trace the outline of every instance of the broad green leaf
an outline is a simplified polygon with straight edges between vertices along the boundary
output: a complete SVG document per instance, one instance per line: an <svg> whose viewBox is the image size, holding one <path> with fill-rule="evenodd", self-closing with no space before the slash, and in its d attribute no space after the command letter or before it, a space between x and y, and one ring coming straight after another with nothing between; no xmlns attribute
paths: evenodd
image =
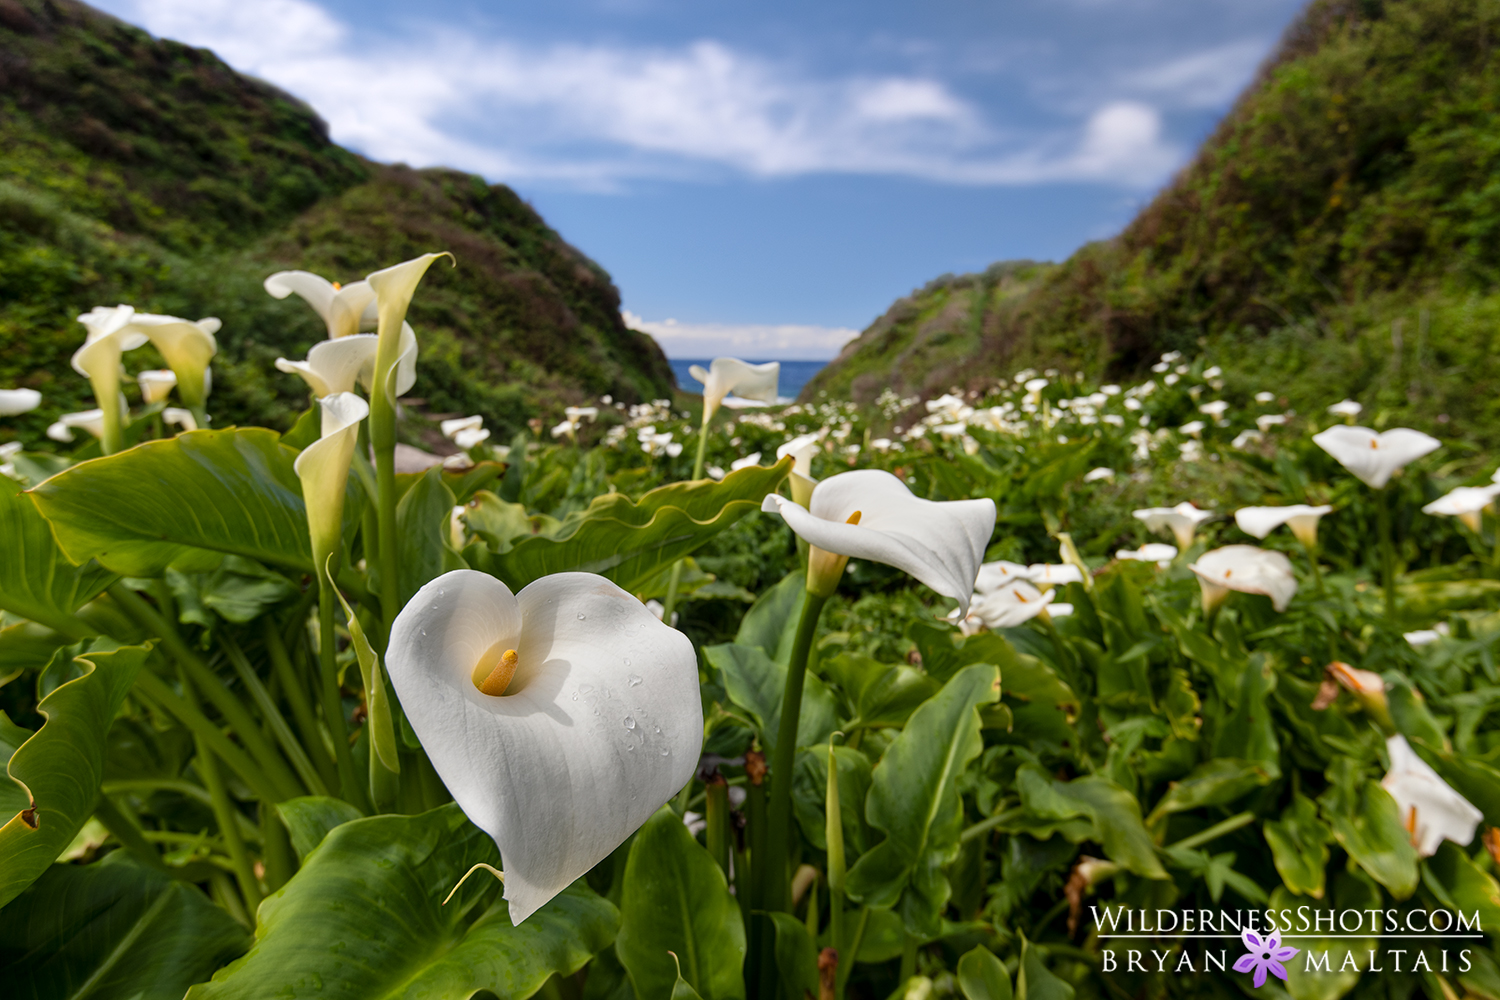
<svg viewBox="0 0 1500 1000"><path fill-rule="evenodd" d="M389 772L400 773L399 755L396 741L393 711L385 684L379 658L365 634L356 614L337 588L333 588L346 617L347 625L360 669L366 705L371 744L378 760Z"/></svg>
<svg viewBox="0 0 1500 1000"><path fill-rule="evenodd" d="M372 1000L468 997L481 990L521 1000L535 993L552 975L570 976L611 940L617 925L617 911L578 881L516 928L490 876L476 872L444 907L445 898L474 863L498 864L494 842L466 820L457 805L450 804L416 816L385 815L350 821L334 828L291 880L260 906L255 943L248 953L187 993L189 1000L257 999L313 993L330 1000Z"/></svg>
<svg viewBox="0 0 1500 1000"><path fill-rule="evenodd" d="M32 731L15 724L4 711L0 709L0 759L8 763L15 751L35 734ZM0 782L0 816L9 817L29 807L30 798L25 789L13 781Z"/></svg>
<svg viewBox="0 0 1500 1000"><path fill-rule="evenodd" d="M816 946L804 923L791 914L776 912L770 914L775 934L774 954L783 997L796 998L807 994L818 995L819 986L817 963L818 955Z"/></svg>
<svg viewBox="0 0 1500 1000"><path fill-rule="evenodd" d="M1444 905L1457 912L1468 914L1478 913L1480 926L1494 938L1500 931L1500 885L1493 876L1471 860L1462 848L1450 841L1444 841L1433 856L1423 862L1424 884L1430 888L1440 888L1439 897Z"/></svg>
<svg viewBox="0 0 1500 1000"><path fill-rule="evenodd" d="M110 456L84 462L44 482L31 492L39 509L51 524L59 544L70 559L81 564L92 557L116 572L133 576L157 576L189 547L242 555L270 565L311 573L311 552L300 482L292 468L297 454L268 429L251 428L190 432L171 439L150 442ZM345 539L361 515L365 495L351 476L344 508Z"/></svg>
<svg viewBox="0 0 1500 1000"><path fill-rule="evenodd" d="M0 476L0 538L4 539L4 558L0 560L0 609L41 624L76 639L95 631L74 617L75 611L118 578L86 558L70 561L54 538L52 528L29 497L21 492L21 484L7 476Z"/></svg>
<svg viewBox="0 0 1500 1000"><path fill-rule="evenodd" d="M455 502L454 494L444 482L441 467L433 467L415 481L400 499L396 514L400 559L398 572L400 599L402 607L426 583L447 571L466 567L461 557L448 546L449 526Z"/></svg>
<svg viewBox="0 0 1500 1000"><path fill-rule="evenodd" d="M287 828L294 849L300 861L304 861L321 843L330 831L343 824L361 818L362 814L352 805L342 800L324 796L304 796L283 801L275 806Z"/></svg>
<svg viewBox="0 0 1500 1000"><path fill-rule="evenodd" d="M759 731L761 742L767 754L774 752L780 721L787 670L786 663L773 661L758 647L723 644L704 648L704 653L710 664L721 673L729 699L748 712ZM838 725L836 702L832 693L820 678L810 672L806 676L798 725L798 746L808 746L825 742Z"/></svg>
<svg viewBox="0 0 1500 1000"><path fill-rule="evenodd" d="M751 467L728 474L721 482L704 481L676 483L650 491L635 502L620 493L596 497L587 509L568 516L552 533L520 540L506 553L484 553L474 563L475 568L490 572L516 590L542 576L567 571L599 573L628 591L677 559L690 554L748 513L758 510L762 499L785 479L792 465L789 457L771 468Z"/></svg>
<svg viewBox="0 0 1500 1000"><path fill-rule="evenodd" d="M1414 750L1446 781L1485 815L1486 822L1491 825L1500 825L1500 769L1473 756L1455 753L1431 746L1419 739L1411 739L1410 743Z"/></svg>
<svg viewBox="0 0 1500 1000"><path fill-rule="evenodd" d="M742 968L746 947L744 927L739 905L729 891L722 871L670 807L663 807L636 833L625 869L617 955L629 974L638 998L669 996L679 973L669 951L681 961L681 977L705 1000L745 997Z"/></svg>
<svg viewBox="0 0 1500 1000"><path fill-rule="evenodd" d="M957 967L957 977L960 988L967 1000L1012 1000L1012 990L1010 978L1004 965L992 952L982 946L976 946L960 958Z"/></svg>
<svg viewBox="0 0 1500 1000"><path fill-rule="evenodd" d="M938 691L940 685L926 674L901 664L885 664L867 656L845 653L820 662L820 673L842 689L852 717L846 728L850 731L857 728L901 727L917 707Z"/></svg>
<svg viewBox="0 0 1500 1000"><path fill-rule="evenodd" d="M1379 783L1363 778L1357 762L1341 756L1327 772L1329 787L1319 798L1322 814L1338 842L1369 875L1388 889L1399 900L1410 896L1418 882L1417 855L1393 798Z"/></svg>
<svg viewBox="0 0 1500 1000"><path fill-rule="evenodd" d="M794 774L793 797L794 812L807 840L818 850L827 849L826 810L828 771L828 749L826 744L798 750ZM838 795L841 826L848 857L858 856L866 850L869 839L864 817L866 799L872 778L870 761L861 751L844 746L835 746L834 752L838 768Z"/></svg>
<svg viewBox="0 0 1500 1000"><path fill-rule="evenodd" d="M496 554L509 553L515 541L535 535L555 531L560 524L556 519L544 514L529 514L523 504L506 501L489 491L479 491L465 507L464 519L468 531L479 538Z"/></svg>
<svg viewBox="0 0 1500 1000"><path fill-rule="evenodd" d="M165 569L165 577L179 605L179 620L209 628L217 625L211 611L226 621L242 624L253 621L272 608L299 595L300 591L281 573L268 569L254 560L241 556L207 552L219 563L207 573L185 573L174 567Z"/></svg>
<svg viewBox="0 0 1500 1000"><path fill-rule="evenodd" d="M1022 954L1016 980L1015 1000L1072 1000L1075 993L1073 987L1047 969L1037 948L1022 935Z"/></svg>
<svg viewBox="0 0 1500 1000"><path fill-rule="evenodd" d="M1391 716L1398 731L1410 740L1419 740L1432 747L1442 749L1449 749L1445 731L1427 705L1422 695L1405 676L1391 671L1386 679L1387 699Z"/></svg>
<svg viewBox="0 0 1500 1000"><path fill-rule="evenodd" d="M1156 804L1147 820L1148 825L1154 826L1170 814L1213 805L1227 805L1253 790L1267 784L1273 777L1260 762L1220 757L1200 764L1181 780L1170 783L1167 791Z"/></svg>
<svg viewBox="0 0 1500 1000"><path fill-rule="evenodd" d="M940 683L944 683L965 666L978 663L987 663L998 667L1005 683L1018 655L1013 645L1004 637L994 632L985 632L965 638L953 627L914 619L906 628L905 635L916 644L925 673Z"/></svg>
<svg viewBox="0 0 1500 1000"><path fill-rule="evenodd" d="M72 639L68 636L31 621L21 621L0 629L0 685L5 684L24 670L44 668L59 648L71 644Z"/></svg>
<svg viewBox="0 0 1500 1000"><path fill-rule="evenodd" d="M1017 773L1017 790L1027 811L1042 821L1033 831L1042 840L1050 835L1049 823L1070 840L1095 839L1101 844L1107 857L1129 870L1149 878L1164 879L1167 875L1156 856L1153 843L1144 826L1136 798L1107 778L1097 775L1078 778L1068 782L1057 781L1035 764L1025 764ZM1086 818L1091 827L1080 827L1076 817Z"/></svg>
<svg viewBox="0 0 1500 1000"><path fill-rule="evenodd" d="M92 814L103 772L103 757L106 735L150 648L146 646L129 646L106 652L91 652L79 657L84 674L56 688L39 703L37 710L48 721L10 757L7 774L29 794L31 806L11 817L0 830L0 907L4 906L50 866Z"/></svg>
<svg viewBox="0 0 1500 1000"><path fill-rule="evenodd" d="M763 593L747 612L741 621L734 644L761 648L770 659L788 662L804 594L806 573L799 567L789 573L773 587Z"/></svg>
<svg viewBox="0 0 1500 1000"><path fill-rule="evenodd" d="M0 968L4 968L5 995L12 998L85 997L128 997L134 1000L179 1000L191 985L204 980L224 962L245 952L250 934L199 891L137 861L126 851L114 851L97 863L81 866L57 863L0 912Z"/></svg>
<svg viewBox="0 0 1500 1000"><path fill-rule="evenodd" d="M1271 695L1276 685L1276 677L1269 655L1258 652L1249 657L1248 662L1239 672L1237 693L1229 700L1235 708L1220 723L1214 743L1214 751L1217 756L1241 758L1259 764L1272 781L1280 776L1280 747L1271 713Z"/></svg>
<svg viewBox="0 0 1500 1000"><path fill-rule="evenodd" d="M1287 889L1292 892L1322 899L1325 887L1325 873L1329 857L1328 845L1333 841L1332 833L1318 815L1316 805L1305 796L1296 793L1291 804L1283 811L1280 820L1265 822L1263 833L1272 850L1274 863Z"/></svg>
<svg viewBox="0 0 1500 1000"><path fill-rule="evenodd" d="M1373 938L1342 935L1337 929L1336 919L1339 912L1349 909L1367 909L1381 906L1381 895L1374 886L1347 873L1338 873L1333 880L1333 898L1330 904L1306 911L1307 902L1291 894L1286 887L1278 887L1272 892L1269 907L1277 912L1284 909L1298 915L1296 924L1298 939L1287 942L1302 950L1293 958L1297 964L1285 984L1286 991L1296 1000L1337 1000L1352 990L1361 977L1358 970L1369 966L1369 953L1380 944ZM1310 930L1314 934L1325 932L1328 936L1302 936ZM1304 916L1312 925L1305 930L1302 920ZM1361 926L1368 928L1368 919Z"/></svg>
<svg viewBox="0 0 1500 1000"><path fill-rule="evenodd" d="M940 928L940 916L952 892L942 868L957 856L964 817L958 785L965 768L983 750L978 708L999 698L999 673L994 666L976 663L957 672L938 694L918 708L875 769L865 811L870 825L886 833L886 839L862 856L847 874L847 893L868 906L889 907L900 901L903 918L911 932L933 936Z"/></svg>
<svg viewBox="0 0 1500 1000"><path fill-rule="evenodd" d="M677 976L671 992L671 1000L703 1000L697 992L681 975L680 962L675 953L670 953L678 969Z"/></svg>

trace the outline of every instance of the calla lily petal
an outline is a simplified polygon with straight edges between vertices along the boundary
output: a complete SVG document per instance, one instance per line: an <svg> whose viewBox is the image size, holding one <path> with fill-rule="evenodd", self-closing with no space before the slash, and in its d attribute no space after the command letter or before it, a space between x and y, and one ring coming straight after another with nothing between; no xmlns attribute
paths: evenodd
<svg viewBox="0 0 1500 1000"><path fill-rule="evenodd" d="M1032 564L1029 568L1029 579L1032 583L1048 587L1062 586L1071 583L1084 583L1084 577L1079 567L1070 563L1061 564Z"/></svg>
<svg viewBox="0 0 1500 1000"><path fill-rule="evenodd" d="M1424 857L1432 856L1445 838L1463 847L1470 844L1483 813L1451 787L1425 762L1412 749L1403 736L1395 735L1387 739L1390 769L1381 784L1395 799L1403 821L1419 854Z"/></svg>
<svg viewBox="0 0 1500 1000"><path fill-rule="evenodd" d="M13 416L23 414L32 410L40 405L42 398L41 394L34 389L22 388L23 389L0 390L0 416Z"/></svg>
<svg viewBox="0 0 1500 1000"><path fill-rule="evenodd" d="M1290 561L1283 553L1247 545L1230 545L1206 553L1188 568L1197 574L1205 588L1205 605L1211 604L1218 591L1235 591L1269 596L1276 611L1284 612L1298 588Z"/></svg>
<svg viewBox="0 0 1500 1000"><path fill-rule="evenodd" d="M1162 543L1148 543L1135 550L1117 550L1116 559L1131 561L1147 561L1156 562L1160 568L1165 568L1178 554L1178 549L1174 546Z"/></svg>
<svg viewBox="0 0 1500 1000"><path fill-rule="evenodd" d="M1018 580L1032 580L1032 570L1027 565L1001 560L982 564L977 574L973 589L978 593L987 594Z"/></svg>
<svg viewBox="0 0 1500 1000"><path fill-rule="evenodd" d="M697 365L690 366L690 374L704 385L704 421L710 420L727 394L734 393L744 399L773 403L777 400L780 362L753 364L735 358L721 357L713 360L708 371Z"/></svg>
<svg viewBox="0 0 1500 1000"><path fill-rule="evenodd" d="M1016 580L990 593L978 597L973 604L972 613L979 616L987 627L993 629L1017 626L1041 614L1056 597L1056 590L1041 592L1025 580Z"/></svg>
<svg viewBox="0 0 1500 1000"><path fill-rule="evenodd" d="M1272 530L1286 523L1299 540L1310 547L1316 540L1317 525L1321 517L1332 512L1332 507L1327 505L1317 506L1300 504L1276 507L1248 507L1237 510L1234 516L1237 524L1243 531L1259 539L1264 539Z"/></svg>
<svg viewBox="0 0 1500 1000"><path fill-rule="evenodd" d="M1375 489L1383 488L1394 474L1411 462L1428 454L1440 447L1442 442L1426 434L1409 428L1398 428L1379 433L1361 426L1336 425L1314 436L1313 441L1359 479Z"/></svg>
<svg viewBox="0 0 1500 1000"><path fill-rule="evenodd" d="M91 410L62 414L58 421L49 427L47 433L51 439L63 442L73 441L72 429L83 429L97 438L102 438L104 431L104 414L102 409L96 408Z"/></svg>
<svg viewBox="0 0 1500 1000"><path fill-rule="evenodd" d="M1190 502L1184 502L1169 508L1164 507L1135 510L1132 515L1144 522L1148 530L1156 532L1171 532L1176 539L1179 548L1185 550L1191 546L1197 525L1216 516L1213 512L1201 510Z"/></svg>
<svg viewBox="0 0 1500 1000"><path fill-rule="evenodd" d="M475 430L481 428L483 424L483 418L480 414L467 417L447 419L440 422L440 430L443 435L451 439L459 432L465 430Z"/></svg>
<svg viewBox="0 0 1500 1000"><path fill-rule="evenodd" d="M175 407L167 407L161 412L164 423L181 427L184 432L198 430L196 419L189 409Z"/></svg>
<svg viewBox="0 0 1500 1000"><path fill-rule="evenodd" d="M470 820L493 837L502 854L511 919L518 924L608 855L690 779L698 763L704 733L695 654L687 637L656 620L641 602L599 575L559 573L537 580L515 595L495 577L459 569L425 585L397 617L391 636L386 665L402 705L440 777ZM503 661L513 649L515 670L501 696L486 695L475 685L476 668Z"/></svg>
<svg viewBox="0 0 1500 1000"><path fill-rule="evenodd" d="M170 370L142 370L136 377L144 402L149 405L165 400L177 383L177 375Z"/></svg>
<svg viewBox="0 0 1500 1000"><path fill-rule="evenodd" d="M175 317L137 313L130 322L129 329L145 334L157 349L177 377L179 395L191 407L202 407L209 389L208 366L218 349L215 334L219 328L219 320L211 317L194 322Z"/></svg>
<svg viewBox="0 0 1500 1000"><path fill-rule="evenodd" d="M299 375L307 381L315 396L320 398L331 394L351 392L357 384L369 391L371 387L378 338L371 334L355 334L317 343L308 353L307 360L299 362L278 358L275 363L278 370Z"/></svg>
<svg viewBox="0 0 1500 1000"><path fill-rule="evenodd" d="M880 470L857 470L828 478L815 486L808 509L774 493L764 498L762 510L780 514L797 535L819 549L842 556L867 559L900 568L940 594L957 600L966 614L984 552L994 528L997 509L991 499L936 502L918 498L894 475ZM847 523L855 512L861 513L857 524Z"/></svg>
<svg viewBox="0 0 1500 1000"><path fill-rule="evenodd" d="M381 341L376 364L376 379L383 382L388 377L394 381L377 387L380 391L389 391L392 399L400 396L414 383L417 344L414 332L404 320L416 288L433 261L443 256L452 257L450 253L428 253L415 258L369 274L366 279L375 294L379 336Z"/></svg>
<svg viewBox="0 0 1500 1000"><path fill-rule="evenodd" d="M324 574L328 558L339 546L346 483L357 438L358 425L369 413L368 404L356 395L346 392L333 394L320 398L321 422L321 438L303 450L294 463L294 469L301 480L315 565Z"/></svg>
<svg viewBox="0 0 1500 1000"><path fill-rule="evenodd" d="M320 276L306 271L283 271L271 275L263 281L266 292L281 300L294 293L300 296L324 319L330 340L358 333L361 329L363 314L375 298L375 292L366 281L357 281L338 287Z"/></svg>
<svg viewBox="0 0 1500 1000"><path fill-rule="evenodd" d="M1479 532L1481 525L1481 512L1493 503L1497 495L1500 495L1500 483L1485 487L1459 487L1440 498L1424 506L1422 510L1426 514L1459 517L1472 531Z"/></svg>

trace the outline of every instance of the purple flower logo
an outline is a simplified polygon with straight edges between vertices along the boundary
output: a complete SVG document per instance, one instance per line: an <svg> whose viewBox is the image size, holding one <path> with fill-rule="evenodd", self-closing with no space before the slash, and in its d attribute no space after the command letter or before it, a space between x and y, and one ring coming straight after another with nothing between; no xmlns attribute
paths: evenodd
<svg viewBox="0 0 1500 1000"><path fill-rule="evenodd" d="M1258 988L1266 982L1268 971L1283 981L1287 980L1287 972L1282 963L1297 954L1299 949L1281 946L1279 932L1272 931L1263 939L1254 932L1246 930L1241 937L1249 952L1237 960L1233 967L1234 971L1244 973L1254 971L1254 987Z"/></svg>

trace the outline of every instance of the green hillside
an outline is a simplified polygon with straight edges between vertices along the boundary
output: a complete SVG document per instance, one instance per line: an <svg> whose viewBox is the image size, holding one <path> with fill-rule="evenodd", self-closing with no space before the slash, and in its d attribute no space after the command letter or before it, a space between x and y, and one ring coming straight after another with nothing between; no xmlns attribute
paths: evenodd
<svg viewBox="0 0 1500 1000"><path fill-rule="evenodd" d="M1446 418L1473 434L1490 437L1500 410L1500 361L1494 348L1500 316L1500 67L1500 4L1492 0L1315 0L1285 35L1280 49L1190 164L1119 236L1085 246L1060 266L998 265L979 275L941 279L897 303L806 389L870 400L888 383L904 393L937 394L955 385L976 387L1019 368L1057 366L1111 376L1139 373L1167 349L1203 355L1227 369L1231 396L1272 387L1307 408L1350 394L1374 409L1377 419L1425 424Z"/></svg>
<svg viewBox="0 0 1500 1000"><path fill-rule="evenodd" d="M299 357L326 332L300 299L274 300L260 286L266 273L300 267L343 282L427 250L451 249L459 266L434 268L411 314L422 343L416 389L428 412L479 412L501 428L518 426L537 412L607 392L629 401L669 395L673 382L664 355L650 338L623 326L618 293L605 271L567 243L510 189L461 172L377 165L333 144L312 109L263 82L238 75L208 51L162 40L71 0L0 0L0 387L30 386L44 393L44 407L11 425L32 439L60 412L94 406L85 383L66 363L84 334L74 317L94 306L128 302L146 311L223 319L211 411L217 421L286 424L305 403L305 386L271 367L277 355ZM132 370L156 364L145 348L129 357Z"/></svg>

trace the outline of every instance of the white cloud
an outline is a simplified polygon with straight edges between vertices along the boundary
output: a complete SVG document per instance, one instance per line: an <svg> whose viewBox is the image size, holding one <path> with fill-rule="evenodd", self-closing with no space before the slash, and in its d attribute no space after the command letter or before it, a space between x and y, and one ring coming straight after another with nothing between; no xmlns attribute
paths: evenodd
<svg viewBox="0 0 1500 1000"><path fill-rule="evenodd" d="M748 324L680 323L676 320L648 321L626 310L623 315L628 326L649 334L660 344L670 358L699 358L729 355L751 360L828 360L833 358L848 341L858 336L860 331L850 328L803 325L752 325Z"/></svg>
<svg viewBox="0 0 1500 1000"><path fill-rule="evenodd" d="M1246 39L1193 53L1127 74L1124 79L1125 86L1138 93L1151 95L1176 107L1193 108L1219 108L1233 99L1249 81L1267 52L1266 42L1258 39Z"/></svg>
<svg viewBox="0 0 1500 1000"><path fill-rule="evenodd" d="M1058 181L1091 181L1148 188L1166 177L1185 152L1164 139L1160 115L1144 101L1104 100L1070 124L1022 135L1004 132L943 81L920 75L815 77L711 39L673 48L618 45L537 45L439 27L385 40L368 41L313 0L105 0L106 5L157 34L213 49L237 68L260 76L307 100L328 120L333 137L378 159L469 169L503 181L540 180L606 188L633 177L680 177L725 169L763 178L832 173L906 176L959 184L1016 185ZM1213 74L1188 68L1139 85L1175 94Z"/></svg>

